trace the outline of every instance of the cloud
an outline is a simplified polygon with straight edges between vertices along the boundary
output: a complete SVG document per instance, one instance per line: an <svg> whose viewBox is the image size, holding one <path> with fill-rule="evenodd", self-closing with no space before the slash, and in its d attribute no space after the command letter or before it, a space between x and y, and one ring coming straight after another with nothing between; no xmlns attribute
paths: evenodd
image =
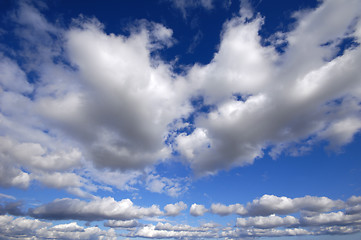
<svg viewBox="0 0 361 240"><path fill-rule="evenodd" d="M224 216L229 215L235 213L241 215L245 215L247 212L243 205L239 204L228 205L228 206L218 203L214 204L212 204L210 209L212 213L217 214L221 216Z"/></svg>
<svg viewBox="0 0 361 240"><path fill-rule="evenodd" d="M151 173L149 173L146 179L146 183L145 184L147 189L152 192L161 193L165 193L170 196L175 197L177 197L188 190L189 180L186 178L172 178L162 177L158 175L154 175Z"/></svg>
<svg viewBox="0 0 361 240"><path fill-rule="evenodd" d="M128 37L111 35L107 35L93 22L86 21L81 23L81 27L71 29L67 34L67 48L72 64L76 65L79 71L85 91L82 95L81 105L75 106L78 114L72 115L72 121L67 123L66 129L73 129L69 133L82 142L89 158L100 168L109 167L122 170L133 169L141 169L146 166L154 164L169 156L170 150L164 143L167 133L167 127L174 119L184 116L191 110L185 98L184 87L185 82L181 79L173 79L170 65L150 57L149 40L150 30L141 28ZM54 120L61 121L62 119L53 114L51 109L46 109L49 116L53 116ZM164 41L164 34L159 34L159 29L155 28L156 33L152 34Z"/></svg>
<svg viewBox="0 0 361 240"><path fill-rule="evenodd" d="M52 226L52 223L42 221L34 219L29 219L21 217L16 219L11 216L1 215L0 218L0 238L5 239L34 239L32 238L41 239L49 239L51 238L68 240L75 239L106 239L113 240L117 239L115 232L111 229L107 231L101 229L97 227L91 227L85 228L81 226L74 222Z"/></svg>
<svg viewBox="0 0 361 240"><path fill-rule="evenodd" d="M204 205L202 205L194 203L194 204L191 205L190 209L190 213L191 215L196 217L199 216L203 216L204 214L204 213L208 212L208 208L207 210Z"/></svg>
<svg viewBox="0 0 361 240"><path fill-rule="evenodd" d="M259 31L265 19L258 15L247 21L241 17L235 17L225 23L218 51L210 63L205 65L196 64L188 71L187 78L191 83L194 94L203 97L205 106L213 106L210 111L196 116L193 133L179 135L176 139L176 148L199 175L211 174L223 169L252 164L255 159L263 157L265 148L271 148L270 155L275 158L282 153L296 155L304 152L291 149L310 149L316 141L330 141L330 147L334 149L350 142L360 129L359 119L360 106L358 105L360 93L359 69L355 63L360 61L361 51L359 46L347 49L337 56L339 49L338 45L342 39L353 38L355 43L360 43L359 32L359 21L360 4L356 1L352 1L346 6L340 2L324 1L318 8L293 15L297 20L293 30L281 34L288 45L283 54L278 53L273 45L264 46ZM335 19L335 27L326 19ZM346 131L340 131L344 126ZM191 145L197 140L197 144ZM333 44L324 45L329 42Z"/></svg>
<svg viewBox="0 0 361 240"><path fill-rule="evenodd" d="M246 207L247 211L246 215L255 216L265 216L273 214L287 214L294 213L300 211L324 212L341 209L345 207L344 201L338 200L332 200L326 197L319 197L307 196L293 199L285 197L279 197L272 195L263 195L261 198L253 200L252 202L248 203Z"/></svg>
<svg viewBox="0 0 361 240"><path fill-rule="evenodd" d="M64 198L62 199L57 199L49 203L30 210L29 212L32 217L47 219L53 219L57 220L62 219L73 219L89 221L109 219L110 220L127 220L138 219L146 217L151 217L163 215L163 213L156 204L148 208L145 208L134 205L132 201L128 199L124 199L120 201L116 201L110 197L98 198L88 202L75 199Z"/></svg>
<svg viewBox="0 0 361 240"><path fill-rule="evenodd" d="M327 212L329 211L343 209L346 205L344 201L338 200L333 200L326 197L304 196L306 197L296 198L281 197L265 194L261 198L255 199L251 202L247 203L245 206L239 203L231 205L224 205L219 203L211 205L211 212L218 215L223 216L233 214L237 214L243 216L268 216L274 214L278 214L282 215L286 214L290 214L302 211L307 211L311 213Z"/></svg>
<svg viewBox="0 0 361 240"><path fill-rule="evenodd" d="M283 218L275 215L276 214L272 214L272 215L265 217L260 216L256 217L250 217L246 219L244 218L237 218L236 226L241 227L249 227L251 226L257 228L265 229L281 227L288 227L294 225L299 225L299 220L292 216L287 216Z"/></svg>
<svg viewBox="0 0 361 240"><path fill-rule="evenodd" d="M134 205L128 198L117 202L111 198L98 198L87 202L76 199L57 199L49 203L27 211L23 210L24 205L20 202L6 202L0 208L0 214L23 215L28 215L34 218L61 220L67 221L71 220L98 221L107 220L103 226L110 228L122 228L128 231L121 236L125 237L170 238L188 238L192 239L209 238L240 238L290 236L340 234L349 234L361 231L360 225L361 215L355 207L359 207L360 201L360 196L352 196L346 201L334 200L324 197L312 197L308 196L297 198L278 197L271 195L265 195L246 204L234 204L227 206L219 203L213 204L209 210L203 205L193 204L190 209L190 215L195 216L201 216L207 212L224 216L234 213L244 216L233 220L225 226L212 222L202 224L198 226L193 226L186 224L178 224L174 225L168 222L161 222L169 219L159 219L158 216L176 216L187 207L183 202L165 205L163 213L156 205L146 208ZM26 236L34 236L45 238L51 236L59 238L71 239L71 236L78 236L85 240L92 232L97 239L101 236L108 236L113 237L114 232L101 230L96 227L85 228L73 222L52 226L52 223L37 220L1 215L0 221L7 221L7 225L0 230L8 228L2 232L13 232L15 236L22 234ZM143 224L143 220L159 222L156 224ZM21 224L22 228L11 228L17 224ZM74 235L69 235L71 231Z"/></svg>
<svg viewBox="0 0 361 240"><path fill-rule="evenodd" d="M295 236L312 235L313 233L305 229L300 228L284 229L269 229L249 228L251 229L241 230L237 229L233 230L230 230L222 232L221 236L224 237L229 238L250 237L272 237L291 236Z"/></svg>
<svg viewBox="0 0 361 240"><path fill-rule="evenodd" d="M16 198L13 196L1 193L0 194L0 198L3 198L15 200Z"/></svg>
<svg viewBox="0 0 361 240"><path fill-rule="evenodd" d="M306 216L301 218L300 220L302 225L309 226L320 226L318 225L327 226L339 226L352 225L360 221L361 219L361 214L356 214L348 215L341 211L336 212L326 213L321 213L317 215L313 216Z"/></svg>
<svg viewBox="0 0 361 240"><path fill-rule="evenodd" d="M7 214L17 216L22 216L26 215L25 211L21 208L23 208L23 202L21 201L13 201L11 202L4 202L4 204L0 205L0 215L4 215Z"/></svg>
<svg viewBox="0 0 361 240"><path fill-rule="evenodd" d="M195 8L201 7L207 10L210 10L214 8L213 2L215 1L211 0L196 0L192 1L182 0L176 0L171 2L174 8L178 9L182 14L184 19L186 19L189 14L189 11Z"/></svg>
<svg viewBox="0 0 361 240"><path fill-rule="evenodd" d="M180 214L180 212L186 209L187 209L187 204L185 204L185 203L181 201L174 204L168 204L164 207L165 213L165 215L170 216L176 216Z"/></svg>
<svg viewBox="0 0 361 240"><path fill-rule="evenodd" d="M281 153L301 155L319 141L329 141L329 148L336 149L351 142L360 129L360 98L361 88L357 63L361 61L360 38L360 3L356 0L350 0L347 5L336 1L323 1L316 9L294 13L295 27L288 32L274 33L288 44L281 55L273 44L265 46L259 32L266 19L254 13L247 1L242 1L240 15L231 17L224 25L218 50L209 64L190 66L180 74L174 73L172 64L162 60L158 53L159 49L171 46L174 42L171 29L157 23L142 21L130 28L128 36L105 33L103 24L94 18L79 17L66 29L48 21L38 9L27 2L21 2L9 18L16 27L7 33L17 41L17 49L4 48L0 56L0 135L0 186L27 188L34 178L49 187L61 188L78 195L91 197L90 192L100 188L96 183L124 190L134 189L146 168L174 160L174 153L199 176L215 173L220 170L250 164L263 157L265 148L274 159ZM158 174L151 174L146 177L148 191L178 196L188 189L179 178L167 178ZM196 7L213 8L213 1L196 1L192 3L176 1L181 10ZM220 205L211 210L223 216L237 211L234 206L225 208ZM354 45L347 49L339 49L344 39L353 39ZM299 206L283 207L279 212L295 211ZM189 131L184 131L176 122L188 127ZM51 174L59 176L61 180L52 179ZM264 214L273 214L265 207ZM195 104L193 99L203 99ZM84 181L87 175L92 179Z"/></svg>
<svg viewBox="0 0 361 240"><path fill-rule="evenodd" d="M133 228L138 226L139 224L139 222L138 221L133 219L134 220L108 220L105 224L104 222L104 226L114 228Z"/></svg>
<svg viewBox="0 0 361 240"><path fill-rule="evenodd" d="M159 223L155 226L151 224L142 227L134 233L130 234L130 236L135 237L158 238L193 238L197 239L202 238L213 238L217 236L217 233L209 229L205 229L197 228L186 225L174 226L166 224Z"/></svg>

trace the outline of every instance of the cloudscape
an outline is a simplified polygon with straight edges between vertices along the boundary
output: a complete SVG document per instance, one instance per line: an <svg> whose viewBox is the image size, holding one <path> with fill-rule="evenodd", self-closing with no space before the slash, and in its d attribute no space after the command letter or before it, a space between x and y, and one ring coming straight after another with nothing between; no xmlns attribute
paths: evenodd
<svg viewBox="0 0 361 240"><path fill-rule="evenodd" d="M0 5L0 239L246 239L359 240L361 236L361 135L361 1L313 0L301 1L231 0L83 1L60 1L4 0Z"/></svg>

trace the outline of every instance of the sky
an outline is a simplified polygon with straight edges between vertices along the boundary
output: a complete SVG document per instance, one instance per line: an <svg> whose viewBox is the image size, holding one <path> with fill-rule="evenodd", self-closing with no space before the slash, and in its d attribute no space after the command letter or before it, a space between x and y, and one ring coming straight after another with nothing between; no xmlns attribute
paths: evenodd
<svg viewBox="0 0 361 240"><path fill-rule="evenodd" d="M361 0L311 0L298 1L240 0L188 0L62 1L2 0L0 4L0 239L185 239L339 240L344 239L357 240L361 238L361 70Z"/></svg>

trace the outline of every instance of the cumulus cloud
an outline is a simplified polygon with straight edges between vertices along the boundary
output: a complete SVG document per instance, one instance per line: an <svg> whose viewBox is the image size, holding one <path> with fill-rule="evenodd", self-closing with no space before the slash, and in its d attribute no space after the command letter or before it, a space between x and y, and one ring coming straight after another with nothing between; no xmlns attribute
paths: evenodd
<svg viewBox="0 0 361 240"><path fill-rule="evenodd" d="M169 224L162 224L160 223L155 226L151 224L142 227L136 232L131 234L130 236L135 237L158 238L213 238L217 236L217 232L213 231L210 229L205 229L194 227L187 225L174 226Z"/></svg>
<svg viewBox="0 0 361 240"><path fill-rule="evenodd" d="M191 205L190 209L190 213L191 215L196 217L199 216L203 216L204 214L204 213L208 212L208 208L207 210L204 205L194 203L194 204Z"/></svg>
<svg viewBox="0 0 361 240"><path fill-rule="evenodd" d="M73 129L72 134L87 146L88 157L92 159L98 167L106 167L117 168L121 170L143 168L169 156L170 150L164 143L167 132L167 125L175 119L187 114L190 109L187 105L183 87L184 83L181 79L173 80L169 65L150 58L150 51L148 47L149 35L146 29L142 29L128 37L105 34L98 26L91 22L84 22L81 28L74 28L67 33L67 46L71 61L78 67L84 84L87 89L83 96L76 116L72 115L73 121L68 123L67 127Z"/></svg>
<svg viewBox="0 0 361 240"><path fill-rule="evenodd" d="M19 218L15 218L11 216L1 215L0 218L0 238L5 239L62 239L66 240L75 239L106 239L113 240L117 239L115 232L111 229L107 231L101 229L97 227L83 227L74 222L65 224L61 224L53 226L52 227L52 223L42 221L34 219L28 219L23 217Z"/></svg>
<svg viewBox="0 0 361 240"><path fill-rule="evenodd" d="M105 224L104 222L104 226L114 228L133 228L138 226L139 224L139 222L138 221L133 219L134 220L108 220Z"/></svg>
<svg viewBox="0 0 361 240"><path fill-rule="evenodd" d="M317 215L313 216L308 216L302 217L300 221L303 225L310 226L316 226L320 225L325 226L337 226L341 225L342 226L355 224L361 220L361 214L356 214L348 215L341 211L336 212L326 213L321 213Z"/></svg>
<svg viewBox="0 0 361 240"><path fill-rule="evenodd" d="M359 115L360 86L359 71L357 64L360 60L361 52L360 47L347 48L341 55L337 55L339 49L338 45L344 38L353 38L356 43L360 43L359 32L359 14L361 6L358 1L351 1L346 7L342 2L325 1L315 10L294 14L297 23L292 31L280 34L288 44L283 54L278 53L273 45L263 46L259 31L265 19L258 15L248 20L251 15L249 8L242 8L244 17L234 17L225 24L219 48L212 61L206 65L195 64L188 73L187 77L196 93L204 98L204 105L213 106L208 113L199 114L196 118L194 126L196 130L190 134L180 134L176 140L176 146L197 173L201 175L217 172L218 170L250 164L256 159L263 157L265 148L270 147L270 155L275 158L281 153L302 154L301 150L297 152L291 151L296 145L305 150L311 148L310 143L323 140L330 141L330 148L337 148L352 141L354 135L360 130ZM336 19L334 25L325 19ZM306 142L307 137L312 140ZM246 5L244 0L241 5Z"/></svg>
<svg viewBox="0 0 361 240"><path fill-rule="evenodd" d="M241 227L250 227L250 226L263 229L281 227L288 227L293 225L297 225L299 224L299 220L292 216L287 216L283 218L275 215L276 214L272 214L272 215L265 217L260 216L256 217L251 217L246 219L244 218L237 218L236 226Z"/></svg>
<svg viewBox="0 0 361 240"><path fill-rule="evenodd" d="M268 229L250 228L252 229L241 230L237 229L233 230L227 230L222 232L221 235L223 237L230 238L251 237L272 237L291 236L295 236L312 235L313 233L307 230L302 228L280 229Z"/></svg>
<svg viewBox="0 0 361 240"><path fill-rule="evenodd" d="M142 21L126 35L107 34L98 20L79 16L67 30L48 22L38 9L26 2L21 2L9 19L17 28L8 32L18 41L19 49L0 54L0 157L0 186L27 188L34 178L49 187L64 188L75 194L90 197L88 192L95 189L94 182L124 190L133 189L145 168L172 160L174 152L179 153L181 160L199 175L213 174L220 170L249 164L264 156L264 149L270 149L269 153L274 159L283 152L295 155L302 153L318 141L329 141L329 147L334 149L351 142L355 134L361 129L360 114L360 75L357 63L361 61L361 47L356 44L347 49L339 49L343 39L353 39L354 43L361 43L360 17L361 7L358 0L350 0L347 5L337 1L323 1L316 9L294 13L295 27L288 32L276 33L287 45L283 54L278 53L274 44L264 46L259 32L265 19L254 13L248 1L242 1L239 15L231 18L224 25L218 50L209 64L189 66L181 75L174 72L172 64L163 61L157 54L158 49L173 45L172 30L158 23ZM181 180L150 174L145 187L151 191L176 196L187 190ZM175 1L183 9L188 9L187 4L212 9L214 1L195 1L191 3ZM242 211L239 206L223 207L219 205L210 210L221 215ZM302 207L293 205L274 212L267 212L267 206L263 210L265 215L293 211ZM186 132L174 122L181 122L192 130ZM49 175L55 172L62 180L56 180ZM194 99L202 99L202 103L191 104ZM85 176L92 176L89 182L84 181ZM257 211L246 206L247 212ZM209 111L199 111L205 106ZM186 121L191 115L194 121Z"/></svg>
<svg viewBox="0 0 361 240"><path fill-rule="evenodd" d="M280 197L266 194L261 197L250 202L245 205L239 204L239 203L231 205L224 205L219 203L211 205L211 212L218 215L223 216L231 214L237 214L243 216L268 216L274 214L279 214L281 215L290 214L302 211L314 212L316 213L342 209L346 207L346 203L340 200L333 200L326 197L322 197L308 196L297 198Z"/></svg>
<svg viewBox="0 0 361 240"><path fill-rule="evenodd" d="M272 214L288 214L298 212L302 210L306 211L319 212L325 212L333 210L341 209L345 207L345 203L340 200L333 200L326 197L321 197L307 196L299 198L295 198L279 197L272 195L265 195L260 198L252 201L253 202L248 203L246 207L247 211L246 215L255 216L266 216Z"/></svg>
<svg viewBox="0 0 361 240"><path fill-rule="evenodd" d="M228 205L228 206L218 203L211 205L211 209L210 209L212 213L217 214L221 216L224 216L229 215L235 213L240 215L244 215L248 212L247 211L243 205L239 204Z"/></svg>
<svg viewBox="0 0 361 240"><path fill-rule="evenodd" d="M247 204L233 204L228 206L219 203L213 204L209 210L203 205L193 204L190 209L190 215L195 216L201 216L206 212L225 216L236 212L244 217L239 217L225 226L214 222L204 223L198 226L193 226L186 224L178 224L174 225L168 222L160 222L168 219L158 219L159 216L176 216L187 207L183 202L168 204L164 207L164 212L160 211L158 206L153 206L146 208L134 205L128 198L117 202L111 198L96 199L88 202L75 199L57 199L52 202L24 212L22 203L16 201L4 203L0 208L0 214L23 215L27 214L35 218L62 220L68 221L72 219L90 221L108 220L104 223L105 227L128 230L121 236L128 237L167 238L188 238L192 239L209 238L225 239L230 238L291 236L337 234L349 234L361 231L360 225L361 217L360 212L352 211L353 207L359 206L360 196L352 196L346 201L334 200L324 197L313 197L307 196L299 198L289 198L266 195ZM22 226L33 224L35 229L23 228L5 230L17 234L31 234L35 236L53 236L71 238L68 232L75 232L85 239L91 232L97 236L113 236L111 231L104 231L94 227L85 228L71 222L54 226L48 222L23 218L14 219L14 217L2 215L1 221L7 221L10 227L17 222L25 222ZM144 224L143 220L159 222L156 224ZM44 225L40 230L36 228L37 224Z"/></svg>
<svg viewBox="0 0 361 240"><path fill-rule="evenodd" d="M151 217L163 215L163 213L156 204L148 208L141 207L134 205L130 199L124 199L120 201L117 201L110 197L105 198L98 198L88 202L77 199L68 199L70 198L57 199L49 203L30 210L30 215L37 218L50 219L71 219L84 220L88 221L109 219L112 220L127 220L138 219L146 217Z"/></svg>
<svg viewBox="0 0 361 240"><path fill-rule="evenodd" d="M98 189L91 181L124 190L135 189L131 186L137 183L145 166L151 165L167 158L172 150L163 142L168 134L168 124L175 119L187 114L191 110L185 93L184 80L175 78L170 66L156 57L151 57L151 52L172 45L172 30L160 24L143 21L137 27L131 28L131 33L129 37L104 34L101 23L94 19L80 18L74 21L71 28L66 30L49 23L39 10L23 1L11 15L11 20L15 22L17 27L14 33L22 44L15 58L21 59L24 64L18 65L16 61L0 54L0 69L2 69L0 78L1 96L0 128L1 144L0 185L6 187L14 186L24 188L29 186L32 179L38 180L48 187L63 188L79 196L92 197L86 191ZM187 189L179 181L161 178L167 184L162 191L172 196L177 196ZM111 58L94 57L107 52ZM103 45L104 49L94 48L94 44L98 46ZM90 177L90 181L84 181L84 176ZM94 76L90 69L98 73ZM137 71L140 67L145 71ZM52 61L58 58L62 61Z"/></svg>
<svg viewBox="0 0 361 240"><path fill-rule="evenodd" d="M181 201L174 204L168 204L164 207L165 213L166 215L171 216L176 216L180 214L180 212L186 209L187 209L187 204L185 204L185 203Z"/></svg>

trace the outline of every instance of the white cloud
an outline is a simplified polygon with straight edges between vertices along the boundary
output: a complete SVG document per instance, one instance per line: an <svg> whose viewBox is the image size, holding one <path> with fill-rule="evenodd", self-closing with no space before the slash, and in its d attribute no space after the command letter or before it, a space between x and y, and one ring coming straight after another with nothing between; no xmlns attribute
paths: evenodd
<svg viewBox="0 0 361 240"><path fill-rule="evenodd" d="M265 195L260 198L254 200L246 205L247 214L251 216L265 216L273 214L288 214L298 212L302 210L306 211L319 212L325 212L344 208L345 206L344 202L340 200L333 200L326 197L319 197L307 196L293 199L285 197L279 197L272 195Z"/></svg>
<svg viewBox="0 0 361 240"><path fill-rule="evenodd" d="M192 83L191 87L197 95L204 97L204 104L214 106L209 113L203 113L196 117L194 126L196 130L191 134L178 136L177 148L190 163L193 169L199 174L210 174L219 170L253 163L254 159L264 156L263 149L270 147L272 158L283 151L292 153L292 146L299 145L299 153L312 147L310 143L322 140L330 141L332 149L348 143L359 130L360 107L357 103L360 99L359 69L356 63L361 59L360 46L347 50L340 56L333 58L338 50L337 44L346 37L354 37L356 42L361 42L358 35L360 4L356 1L352 1L346 6L338 1L325 1L316 9L296 14L297 20L294 30L282 34L283 38L288 44L284 54L277 53L273 46L262 46L259 32L264 20L259 15L249 21L235 17L225 24L219 49L210 63L203 66L197 64L192 67L186 77ZM192 144L202 130L204 140L209 146ZM331 18L336 21L334 27L327 19ZM308 138L312 140L305 143L301 142ZM321 45L328 42L334 43L329 45ZM335 99L343 99L339 104ZM345 131L340 130L344 127Z"/></svg>
<svg viewBox="0 0 361 240"><path fill-rule="evenodd" d="M165 215L170 216L176 216L180 214L180 212L186 209L187 209L187 204L185 204L185 203L181 201L174 204L168 204L164 207L165 213Z"/></svg>
<svg viewBox="0 0 361 240"><path fill-rule="evenodd" d="M37 231L36 234L39 238L43 238L45 239L49 238L62 239L102 239L117 240L116 234L112 228L107 231L103 230L97 227L89 227L85 228L79 225L75 222L71 222L73 223L61 224L57 225L50 228L42 228Z"/></svg>
<svg viewBox="0 0 361 240"><path fill-rule="evenodd" d="M326 213L321 213L317 215L311 216L306 216L301 218L300 220L302 225L309 226L320 226L318 225L327 226L331 226L331 225L335 226L342 225L340 226L350 225L354 224L360 221L361 221L361 214L358 214L348 215L341 211L336 212Z"/></svg>
<svg viewBox="0 0 361 240"><path fill-rule="evenodd" d="M299 225L299 220L292 216L287 216L283 218L275 215L276 214L272 214L272 215L266 217L260 216L254 217L250 217L246 219L244 218L237 218L236 226L241 227L252 227L264 229L274 228L281 227L288 227L294 225Z"/></svg>
<svg viewBox="0 0 361 240"><path fill-rule="evenodd" d="M196 217L199 216L203 216L204 214L204 213L208 212L208 208L207 210L204 205L202 205L194 203L194 204L191 205L190 209L190 213L191 215Z"/></svg>
<svg viewBox="0 0 361 240"><path fill-rule="evenodd" d="M251 237L271 237L292 236L313 235L313 233L305 229L300 228L284 229L269 229L249 228L251 229L241 230L238 229L234 230L230 230L222 232L221 236L224 237L230 238Z"/></svg>
<svg viewBox="0 0 361 240"><path fill-rule="evenodd" d="M35 219L35 220L23 218L23 217L14 219L14 217L6 215L0 215L0 237L4 239L8 239L9 235L15 239L17 237L31 237L35 235L37 230L52 225L49 223L45 222Z"/></svg>
<svg viewBox="0 0 361 240"><path fill-rule="evenodd" d="M167 125L175 119L186 115L190 110L185 97L184 86L185 82L181 79L173 79L170 66L158 60L150 58L149 39L149 30L141 29L136 33L132 33L129 37L108 35L92 23L84 22L81 28L73 28L67 34L67 47L72 63L78 67L83 83L84 91L78 116L71 122L67 122L67 128L77 129L70 134L79 139L86 146L87 155L97 166L117 168L122 170L131 169L140 169L146 166L151 165L169 156L170 150L163 142L167 134ZM154 35L163 41L167 34L163 34L166 30L156 26ZM85 134L86 138L80 138Z"/></svg>
<svg viewBox="0 0 361 240"><path fill-rule="evenodd" d="M54 201L31 210L29 215L36 217L47 219L74 219L91 221L108 219L113 220L125 220L138 219L146 217L150 217L164 215L157 205L153 205L149 208L145 208L134 205L130 199L124 199L120 201L116 201L110 197L105 198L97 198L89 202L73 199L66 198L53 200Z"/></svg>
<svg viewBox="0 0 361 240"><path fill-rule="evenodd" d="M26 78L26 74L19 68L19 66L10 59L5 57L0 54L0 92L5 91L9 91L21 93L29 93L33 90L33 86L28 83Z"/></svg>
<svg viewBox="0 0 361 240"><path fill-rule="evenodd" d="M15 200L16 198L13 196L1 193L0 194L0 198L3 198Z"/></svg>
<svg viewBox="0 0 361 240"><path fill-rule="evenodd" d="M229 215L235 213L239 215L244 215L248 212L247 211L243 205L239 204L228 205L228 206L218 203L214 204L212 204L210 209L212 213L217 214L221 216L224 216Z"/></svg>
<svg viewBox="0 0 361 240"><path fill-rule="evenodd" d="M81 185L78 180L84 178L77 172L84 172L96 182L120 189L132 189L145 168L169 160L173 150L178 152L198 175L213 174L219 170L252 164L255 159L263 157L264 149L269 148L273 158L283 151L298 154L312 147L312 143L324 140L329 141L332 148L349 143L360 129L360 97L361 89L358 64L361 60L361 48L356 46L335 58L339 49L338 44L345 38L352 38L360 44L360 3L356 0L350 0L347 5L337 1L323 1L317 9L296 13L294 28L290 32L274 34L289 44L283 54L279 54L273 45L263 46L259 32L265 19L253 13L246 0L241 2L240 16L235 16L225 23L218 50L209 64L204 65L196 64L179 75L173 72L172 65L155 56L160 47L172 46L172 30L160 24L144 21L127 36L104 33L100 22L95 19L78 18L69 29L63 29L52 24L34 7L25 2L19 4L19 8L11 16L20 48L11 55L14 59L0 55L0 123L0 165L0 185L4 187L28 187L32 179L50 179L47 185L53 187L63 187L76 194L86 196L88 183ZM187 189L177 178L171 179L153 174L148 177L147 188L151 191L178 196ZM192 133L179 133L176 122L187 118L191 113L195 116ZM199 7L213 9L213 0L189 2L176 1L180 9ZM191 98L202 97L204 105L211 106L209 113L199 112L191 106ZM238 211L230 207L218 210L214 206L214 212L223 215ZM302 207L293 205L282 207L274 213L293 211ZM55 172L64 179L57 181L46 175ZM32 84L29 73L35 73L36 84ZM272 214L273 209L264 208L264 214ZM72 184L64 178L78 178ZM300 146L298 151L292 152L292 146ZM174 141L164 143L170 135ZM16 63L15 58L21 59L21 66ZM91 171L92 165L99 169ZM246 207L249 212L257 210ZM57 62L56 57L65 60Z"/></svg>
<svg viewBox="0 0 361 240"><path fill-rule="evenodd" d="M196 230L196 229L189 226L172 226L168 224L164 226L163 224L159 224L155 226L151 224L142 227L134 233L130 235L133 237L137 237L156 238L194 238L198 239L203 238L213 238L217 236L216 232L212 231L203 231L205 230L200 231Z"/></svg>
<svg viewBox="0 0 361 240"><path fill-rule="evenodd" d="M148 173L145 184L147 189L152 192L161 193L165 193L170 196L175 197L177 197L183 193L188 189L189 180L186 178L172 178L162 177L158 175L154 175L153 173Z"/></svg>

